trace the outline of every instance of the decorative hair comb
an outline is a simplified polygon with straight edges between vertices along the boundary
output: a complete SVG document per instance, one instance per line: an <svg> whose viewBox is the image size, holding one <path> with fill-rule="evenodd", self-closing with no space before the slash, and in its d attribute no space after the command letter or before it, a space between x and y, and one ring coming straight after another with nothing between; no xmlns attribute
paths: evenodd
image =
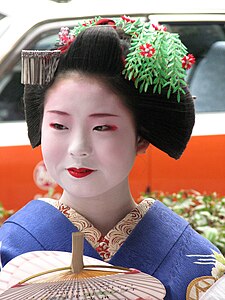
<svg viewBox="0 0 225 300"><path fill-rule="evenodd" d="M36 85L43 85L49 83L54 75L59 62L61 50L48 51L26 50L22 50L21 57L22 62L21 83L25 84Z"/></svg>
<svg viewBox="0 0 225 300"><path fill-rule="evenodd" d="M135 20L125 16L120 18L110 19L104 19L97 17L84 23L78 23L72 31L67 27L62 27L59 36L58 50L63 53L68 49L73 41L80 32L89 27L101 25L107 25L116 28L121 28L130 38L130 46L128 55L124 59L124 69L122 72L126 79L133 80L135 87L138 88L140 93L147 92L150 87L153 87L153 92L160 94L163 88L167 88L167 99L173 93L177 93L177 101L180 101L181 93L185 94L183 87L186 86L185 78L187 69L190 69L195 62L195 57L191 54L187 54L186 48L179 38L178 34L168 32L165 26L152 24L149 22L143 22L139 19ZM22 54L23 58L23 66L27 69L23 71L22 83L27 83L27 79L35 76L27 75L26 71L33 72L34 70L32 56L40 57L36 72L41 73L46 64L46 57L43 55L44 65L41 60L42 53L29 52ZM54 70L59 58L57 54L53 51L53 62L49 63L47 71L48 75L42 75L40 82L44 82L45 78L49 81L51 76L54 76ZM50 59L50 51L46 55ZM50 63L55 65L50 68ZM27 63L27 58L30 61Z"/></svg>

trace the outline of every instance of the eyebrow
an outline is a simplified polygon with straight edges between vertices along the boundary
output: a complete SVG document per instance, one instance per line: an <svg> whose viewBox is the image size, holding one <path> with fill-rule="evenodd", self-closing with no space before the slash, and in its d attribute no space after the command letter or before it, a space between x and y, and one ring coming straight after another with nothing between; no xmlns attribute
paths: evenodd
<svg viewBox="0 0 225 300"><path fill-rule="evenodd" d="M103 117L101 118L106 117L119 117L118 115L107 113L94 113L88 116L91 117L101 117L99 118ZM50 110L46 112L51 113L52 113L60 115L64 115L69 116L70 114L66 112L62 111L54 110Z"/></svg>
<svg viewBox="0 0 225 300"><path fill-rule="evenodd" d="M90 117L101 117L99 118L104 117L120 117L118 115L107 113L93 113L95 114L91 114Z"/></svg>
<svg viewBox="0 0 225 300"><path fill-rule="evenodd" d="M51 113L52 113L60 115L65 115L69 116L70 114L66 112L62 111L54 110L49 110L46 112Z"/></svg>

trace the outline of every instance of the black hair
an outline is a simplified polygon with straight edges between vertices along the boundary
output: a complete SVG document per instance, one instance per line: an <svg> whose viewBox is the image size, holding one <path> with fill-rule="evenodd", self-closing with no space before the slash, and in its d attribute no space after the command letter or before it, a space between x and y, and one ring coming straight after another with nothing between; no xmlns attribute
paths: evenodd
<svg viewBox="0 0 225 300"><path fill-rule="evenodd" d="M132 80L130 81L124 78L122 71L124 67L124 59L129 49L129 40L121 29L117 30L109 26L100 26L91 27L84 30L79 34L66 52L61 55L60 61L57 70L53 79L48 85L40 87L36 86L25 86L24 98L25 106L25 113L28 126L28 134L33 148L41 144L41 126L43 114L43 105L46 92L58 77L69 72L77 72L84 75L93 76L101 80L112 90L119 95L132 112L135 118L138 135L150 142L150 143L177 160L183 152L190 138L194 124L195 118L195 113L193 100L187 86L184 88L185 94L181 96L180 102L178 103L176 93L172 94L168 100L166 88L162 90L161 94L157 94L150 91L139 93Z"/></svg>

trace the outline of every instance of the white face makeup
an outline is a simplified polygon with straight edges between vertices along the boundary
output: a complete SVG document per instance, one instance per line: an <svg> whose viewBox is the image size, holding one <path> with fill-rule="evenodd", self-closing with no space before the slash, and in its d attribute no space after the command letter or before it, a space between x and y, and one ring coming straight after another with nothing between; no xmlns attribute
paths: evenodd
<svg viewBox="0 0 225 300"><path fill-rule="evenodd" d="M109 90L104 84L97 80L89 77L80 77L77 75L70 75L72 76L64 79L59 79L49 91L46 96L42 128L42 151L45 163L50 174L53 178L64 190L69 195L73 197L95 197L106 192L127 181L128 176L133 164L136 154L136 134L134 121L131 113L124 105L118 96Z"/></svg>

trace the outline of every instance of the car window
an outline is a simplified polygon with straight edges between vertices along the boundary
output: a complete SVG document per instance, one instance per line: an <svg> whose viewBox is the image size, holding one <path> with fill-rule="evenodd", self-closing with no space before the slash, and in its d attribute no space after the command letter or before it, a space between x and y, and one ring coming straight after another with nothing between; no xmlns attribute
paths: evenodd
<svg viewBox="0 0 225 300"><path fill-rule="evenodd" d="M186 79L193 95L196 96L196 111L200 113L203 112L216 112L225 111L225 103L224 99L225 91L225 63L220 63L225 61L225 27L223 23L217 24L210 23L206 24L198 23L170 23L166 22L169 31L179 33L181 39L188 49L188 52L194 54L196 59L196 63L188 73ZM18 56L18 61L11 70L0 79L0 121L23 120L24 118L22 102L23 86L20 82L21 73L20 59ZM57 30L54 31L44 32L31 43L27 49L35 49L39 50L52 49L57 39Z"/></svg>
<svg viewBox="0 0 225 300"><path fill-rule="evenodd" d="M21 83L21 62L19 57L18 62L9 73L5 74L1 80L0 78L0 121L7 121L24 120L23 105L22 97L23 95L23 86ZM28 47L31 49L42 50L47 50L53 48L57 38L57 33L53 34L47 35Z"/></svg>
<svg viewBox="0 0 225 300"><path fill-rule="evenodd" d="M191 93L196 97L195 104L197 112L216 112L225 111L225 98L224 100L225 91L225 28L224 24L201 24L198 23L194 24L170 24L169 29L173 32L179 33L181 39L187 48L189 53L194 54L196 61L195 65L190 70L187 74L187 78L186 79L189 85Z"/></svg>
<svg viewBox="0 0 225 300"><path fill-rule="evenodd" d="M20 84L21 78L21 73L20 62L18 62L18 63L13 69L10 73L6 74L5 75L0 82L0 121L5 121L22 120L24 119L22 103L23 87L21 83Z"/></svg>

